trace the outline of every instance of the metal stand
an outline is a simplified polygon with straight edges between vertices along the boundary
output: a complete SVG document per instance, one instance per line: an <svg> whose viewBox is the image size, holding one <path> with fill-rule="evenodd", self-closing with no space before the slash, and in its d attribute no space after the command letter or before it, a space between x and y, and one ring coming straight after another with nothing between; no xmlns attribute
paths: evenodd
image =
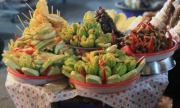
<svg viewBox="0 0 180 108"><path fill-rule="evenodd" d="M143 70L142 71L141 75L154 75L163 73L167 72L175 67L176 63L173 59L174 58L170 57L165 59L164 60L151 62L146 63L146 64Z"/></svg>

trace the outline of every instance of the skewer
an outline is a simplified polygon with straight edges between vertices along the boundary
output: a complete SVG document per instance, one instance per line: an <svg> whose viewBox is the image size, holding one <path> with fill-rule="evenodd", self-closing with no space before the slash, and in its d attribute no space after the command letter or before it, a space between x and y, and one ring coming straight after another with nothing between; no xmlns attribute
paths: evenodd
<svg viewBox="0 0 180 108"><path fill-rule="evenodd" d="M17 27L19 31L22 32L24 31L17 25L16 24L16 29Z"/></svg>
<svg viewBox="0 0 180 108"><path fill-rule="evenodd" d="M30 19L27 15L22 12L22 14L26 19L30 20Z"/></svg>
<svg viewBox="0 0 180 108"><path fill-rule="evenodd" d="M34 11L30 5L26 2L25 2L28 7L33 11Z"/></svg>
<svg viewBox="0 0 180 108"><path fill-rule="evenodd" d="M29 25L29 22L26 20L23 22L27 25Z"/></svg>
<svg viewBox="0 0 180 108"><path fill-rule="evenodd" d="M53 15L53 6L51 6L51 12Z"/></svg>
<svg viewBox="0 0 180 108"><path fill-rule="evenodd" d="M22 26L25 28L25 26L19 15L17 15L18 18Z"/></svg>
<svg viewBox="0 0 180 108"><path fill-rule="evenodd" d="M29 9L29 13L31 20L32 18L32 14L30 10Z"/></svg>
<svg viewBox="0 0 180 108"><path fill-rule="evenodd" d="M57 14L59 17L59 11L57 9Z"/></svg>

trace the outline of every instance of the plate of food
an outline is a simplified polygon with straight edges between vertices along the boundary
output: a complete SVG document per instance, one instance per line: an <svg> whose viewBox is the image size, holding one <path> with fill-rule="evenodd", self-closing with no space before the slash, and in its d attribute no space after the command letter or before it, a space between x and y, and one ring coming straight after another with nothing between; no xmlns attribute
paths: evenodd
<svg viewBox="0 0 180 108"><path fill-rule="evenodd" d="M44 76L36 76L26 75L22 73L22 71L15 70L10 67L8 67L7 70L9 77L10 77L19 82L24 83L35 85L42 85L52 82L64 79L66 80L64 76L61 74L52 75ZM34 70L28 69L30 70L26 70L30 73L31 71L31 73L35 73Z"/></svg>
<svg viewBox="0 0 180 108"><path fill-rule="evenodd" d="M143 57L140 59L136 60L136 58L131 56L128 56L120 50L119 49L118 50L116 45L112 45L114 46L109 47L105 50L92 51L85 54L85 55L78 59L79 58L68 58L65 62L62 68L62 73L70 79L70 83L74 85L76 89L82 90L99 93L106 93L119 92L127 87L128 87L134 82L139 79L140 73L140 72L143 68L145 64L145 61Z"/></svg>
<svg viewBox="0 0 180 108"><path fill-rule="evenodd" d="M118 29L117 31L116 23L115 23L113 18L109 14L111 13L106 12L106 10L100 7L96 12L92 11L88 11L84 14L83 21L80 23L73 23L70 25L62 29L61 33L61 37L64 42L70 46L75 49L87 51L99 50L100 49L106 48L116 43L116 38L119 38L124 36ZM119 19L119 17L115 19Z"/></svg>
<svg viewBox="0 0 180 108"><path fill-rule="evenodd" d="M161 30L157 28L156 28L148 21L143 21L136 27L126 36L124 38L124 42L125 46L121 49L123 50L129 54L137 57L141 57L143 56L145 57L147 62L157 61L165 59L172 56L177 48L178 47L177 42L173 40L171 33L166 30Z"/></svg>
<svg viewBox="0 0 180 108"><path fill-rule="evenodd" d="M3 56L3 60L4 64L8 67L7 70L8 73L17 80L22 82L36 85L40 85L45 84L51 81L56 80L57 80L64 77L63 76L61 72L61 68L64 62L68 56L73 55L72 49L65 45L65 43L60 39L59 32L61 29L67 26L67 22L58 14L49 13L49 12L46 0L39 0L33 14L30 19L29 26L25 27L19 16L18 17L22 23L22 24L25 28L25 29L22 34L22 36L14 40L10 40L9 44L8 45L8 50L4 51Z"/></svg>

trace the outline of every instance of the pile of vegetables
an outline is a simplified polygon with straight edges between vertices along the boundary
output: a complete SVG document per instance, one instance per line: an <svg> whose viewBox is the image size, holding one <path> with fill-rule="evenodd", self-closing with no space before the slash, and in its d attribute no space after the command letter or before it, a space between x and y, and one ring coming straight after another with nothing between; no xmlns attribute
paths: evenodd
<svg viewBox="0 0 180 108"><path fill-rule="evenodd" d="M137 72L135 69L137 65L137 62L135 58L130 56L128 56L120 50L119 49L118 50L116 45L114 45L104 50L94 51L87 53L83 56L79 58L77 57L71 57L66 60L62 68L62 73L66 76L73 79L83 82L91 83L96 84L109 84L117 82L124 80Z"/></svg>
<svg viewBox="0 0 180 108"><path fill-rule="evenodd" d="M63 28L67 26L67 22L61 17L57 15L49 13L47 5L46 0L39 0L35 11L34 12L33 17L30 21L29 26L25 28L22 37L19 38L14 41L12 39L8 45L9 49L9 50L4 52L3 56L3 60L6 65L11 68L22 74L24 74L30 76L46 76L50 75L61 74L61 68L64 63L64 62L68 56L72 55L73 51L67 47L63 41L61 41L59 34Z"/></svg>
<svg viewBox="0 0 180 108"><path fill-rule="evenodd" d="M89 11L87 12L86 12L84 16L83 21L81 24L77 23L74 23L67 27L62 30L61 34L61 38L67 43L73 46L81 47L86 48L91 48L100 47L102 48L110 46L112 42L112 37L111 33L103 33L102 28L101 30L101 25L97 22L96 21L94 12Z"/></svg>
<svg viewBox="0 0 180 108"><path fill-rule="evenodd" d="M18 48L22 48L31 46L35 47L36 50L39 50L44 51L44 50L53 48L56 44L61 41L60 37L60 33L62 29L62 28L67 27L67 21L62 18L62 17L55 14L53 14L49 13L49 12L46 0L39 0L39 2L38 2L35 10L31 19L29 23L29 26L26 27L21 37L15 40L14 47Z"/></svg>
<svg viewBox="0 0 180 108"><path fill-rule="evenodd" d="M69 56L73 54L67 47L64 47L64 43L62 41L62 43L57 45L54 51L55 52L44 52L36 50L32 47L20 49L21 48L13 48L12 50L8 51L6 51L3 55L3 62L9 67L23 74L30 76L42 76L57 75L61 74L61 69L64 62ZM66 50L66 52L63 51Z"/></svg>
<svg viewBox="0 0 180 108"><path fill-rule="evenodd" d="M129 46L130 50L134 53L152 53L168 49L173 47L173 42L171 34L168 32L166 36L166 30L160 30L156 28L147 21L146 20L142 22L135 28L126 36L124 38L124 44Z"/></svg>

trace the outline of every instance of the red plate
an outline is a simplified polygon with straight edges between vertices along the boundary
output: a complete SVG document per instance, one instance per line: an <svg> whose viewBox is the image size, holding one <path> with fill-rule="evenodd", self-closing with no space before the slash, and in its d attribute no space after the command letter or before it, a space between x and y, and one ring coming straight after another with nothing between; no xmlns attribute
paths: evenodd
<svg viewBox="0 0 180 108"><path fill-rule="evenodd" d="M36 85L41 85L46 84L50 82L58 80L63 78L65 77L61 74L57 75L43 76L29 76L22 74L19 72L9 67L7 67L8 76L9 74L11 78L12 77L13 79L23 83L26 83Z"/></svg>
<svg viewBox="0 0 180 108"><path fill-rule="evenodd" d="M104 94L107 93L111 93L120 92L126 89L132 85L136 81L140 78L140 74L138 73L139 74L135 74L131 76L131 77L126 80L118 82L119 83L107 84L94 84L83 82L81 82L77 80L72 79L68 80L70 81L70 83L74 84L74 85L76 88L77 89L84 91L98 93Z"/></svg>
<svg viewBox="0 0 180 108"><path fill-rule="evenodd" d="M153 53L143 53L139 54L133 53L132 55L138 58L141 57L143 57L144 56L146 60L146 62L148 62L159 61L167 58L172 56L177 48L178 48L178 45L176 41L172 41L174 42L174 46L172 48L165 50Z"/></svg>

